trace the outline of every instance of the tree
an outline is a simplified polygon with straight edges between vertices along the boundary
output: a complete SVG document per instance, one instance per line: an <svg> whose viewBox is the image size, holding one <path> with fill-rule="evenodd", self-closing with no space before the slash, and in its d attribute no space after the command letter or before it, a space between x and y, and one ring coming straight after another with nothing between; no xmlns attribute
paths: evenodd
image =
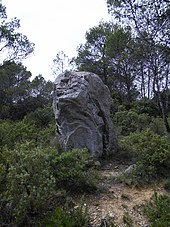
<svg viewBox="0 0 170 227"><path fill-rule="evenodd" d="M69 58L63 51L59 51L56 55L55 59L53 60L53 64L51 68L55 77L56 76L59 74L69 70L70 71L72 71L76 69L76 67L74 63L75 63L74 60Z"/></svg>
<svg viewBox="0 0 170 227"><path fill-rule="evenodd" d="M1 67L3 66L3 61L14 61L20 60L27 57L29 54L33 52L34 48L34 44L30 42L26 36L22 34L17 31L20 27L20 21L16 18L15 18L8 22L7 19L6 8L0 2L0 41Z"/></svg>
<svg viewBox="0 0 170 227"><path fill-rule="evenodd" d="M121 23L131 25L133 32L134 36L142 46L139 45L141 52L139 60L138 69L139 74L138 78L141 84L142 97L146 97L146 85L147 87L148 98L155 96L157 98L160 110L168 133L170 133L170 127L168 123L167 116L168 115L166 105L163 104L161 93L167 93L167 98L169 97L168 94L170 83L170 66L169 68L170 60L170 18L170 14L169 1L165 0L149 0L151 1L143 0L138 1L136 0L107 0L109 11L113 13L115 17L119 19ZM152 91L153 95L151 95Z"/></svg>
<svg viewBox="0 0 170 227"><path fill-rule="evenodd" d="M90 29L86 34L86 43L80 46L78 50L78 55L75 61L76 61L79 70L90 71L99 75L105 84L109 87L111 92L114 99L118 99L120 104L124 104L128 107L136 95L137 95L135 86L134 81L136 75L134 66L135 64L133 56L133 41L131 37L131 32L127 27L126 29L112 23L104 22L100 22L99 26L96 26Z"/></svg>
<svg viewBox="0 0 170 227"><path fill-rule="evenodd" d="M127 24L131 25L131 26L136 34L146 41L151 45L152 45L153 40L156 45L158 45L157 44L165 46L166 49L167 45L170 49L170 35L169 31L170 27L170 14L169 1L167 0L139 0L141 1L135 0L107 0L108 9L115 17L123 22L123 21Z"/></svg>
<svg viewBox="0 0 170 227"><path fill-rule="evenodd" d="M164 60L164 56L161 54L163 53L158 50L160 49L155 49L151 52L150 61L150 67L152 75L153 87L153 91L158 100L159 106L166 129L169 134L170 132L170 126L168 122L168 105L166 105L169 101L169 95L170 77L169 79L170 73L170 64L165 62ZM164 93L165 97L166 103L163 102L162 95L160 94Z"/></svg>
<svg viewBox="0 0 170 227"><path fill-rule="evenodd" d="M76 61L79 70L81 70L93 72L100 76L104 82L104 83L108 85L108 77L109 59L106 52L107 39L108 37L112 32L114 28L113 23L101 22L100 23L99 25L92 28L87 32L85 38L86 38L86 42L84 45L80 45L78 49L78 56L75 61Z"/></svg>
<svg viewBox="0 0 170 227"><path fill-rule="evenodd" d="M110 59L112 66L114 69L113 73L114 77L114 85L112 89L113 91L115 90L119 90L119 91L122 95L122 99L120 103L121 104L125 104L126 108L130 108L133 100L138 96L138 92L137 91L135 82L137 74L136 73L136 67L137 61L135 53L137 52L135 40L132 37L131 33L131 29L129 27L125 28L116 25L113 32L112 33L108 38L107 49L107 53Z"/></svg>
<svg viewBox="0 0 170 227"><path fill-rule="evenodd" d="M26 69L19 61L27 57L31 53L33 52L34 48L34 44L30 42L26 36L18 32L18 30L20 27L20 22L16 17L10 21L7 20L6 8L0 2L0 63L0 96L1 94L0 101L1 101L0 106L1 113L0 116L2 118L8 118L17 119L21 117L26 110L26 108L22 109L24 100L25 101L28 96L29 92L29 82L30 84L29 78L31 77L31 73L26 70Z"/></svg>
<svg viewBox="0 0 170 227"><path fill-rule="evenodd" d="M32 80L30 90L30 95L35 98L36 102L39 102L39 106L38 103L36 104L37 108L40 107L51 106L52 104L52 99L53 83L50 81L46 81L43 77L42 75L38 75Z"/></svg>
<svg viewBox="0 0 170 227"><path fill-rule="evenodd" d="M34 78L34 79L31 83L30 79L32 75L21 63L10 62L8 61L3 63L3 68L0 68L0 119L7 119L18 120L23 118L27 114L32 111L34 111L38 108L43 108L49 106L51 106L52 102L52 96L53 84L50 80L46 82L44 78L40 75Z"/></svg>
<svg viewBox="0 0 170 227"><path fill-rule="evenodd" d="M16 64L15 62L11 62L7 61L8 62L4 62L3 67L0 67L0 113L0 118L10 118L12 119L16 117L18 118L18 115L22 115L23 111L25 112L27 110L24 108L22 109L21 103L23 103L25 99L29 96L29 90L31 73L28 71L26 69L21 63Z"/></svg>

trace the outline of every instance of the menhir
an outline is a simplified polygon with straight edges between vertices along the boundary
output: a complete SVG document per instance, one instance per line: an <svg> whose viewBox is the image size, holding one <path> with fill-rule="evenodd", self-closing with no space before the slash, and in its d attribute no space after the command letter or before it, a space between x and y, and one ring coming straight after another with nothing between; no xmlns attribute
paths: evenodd
<svg viewBox="0 0 170 227"><path fill-rule="evenodd" d="M56 122L56 131L59 142L65 151L70 150L74 148L87 148L92 155L98 157L112 154L116 151L115 138L115 134L112 122L110 116L111 96L108 88L97 75L87 72L67 72L62 74L58 75L54 83L53 106Z"/></svg>

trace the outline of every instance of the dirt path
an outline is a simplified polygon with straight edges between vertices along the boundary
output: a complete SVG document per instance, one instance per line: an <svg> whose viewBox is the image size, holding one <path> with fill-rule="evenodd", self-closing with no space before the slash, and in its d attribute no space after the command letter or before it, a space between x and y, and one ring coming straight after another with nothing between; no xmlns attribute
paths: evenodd
<svg viewBox="0 0 170 227"><path fill-rule="evenodd" d="M123 227L127 226L132 227L147 227L149 226L146 219L143 214L142 209L144 204L150 199L153 194L155 189L157 192L161 192L164 190L158 186L156 188L153 186L142 188L132 187L117 183L113 179L113 177L118 175L128 167L125 165L114 163L106 163L108 164L101 169L103 170L99 170L99 174L101 177L100 184L100 188L96 194L86 196L84 199L89 214L90 214L92 226L97 227L101 226L102 221L104 226L112 226L110 225L106 225L106 220L108 224L112 222L118 227Z"/></svg>

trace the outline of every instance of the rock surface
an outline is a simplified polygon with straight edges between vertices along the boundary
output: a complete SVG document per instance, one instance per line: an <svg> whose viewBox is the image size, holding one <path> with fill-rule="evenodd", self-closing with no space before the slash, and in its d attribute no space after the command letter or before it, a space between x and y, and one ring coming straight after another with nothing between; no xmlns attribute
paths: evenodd
<svg viewBox="0 0 170 227"><path fill-rule="evenodd" d="M56 131L59 142L65 150L69 150L73 148L82 148L86 147L92 155L97 156L108 155L116 151L115 144L115 135L113 125L110 116L110 112L111 98L110 93L108 88L97 75L87 72L68 72L58 75L54 83L53 106L56 122Z"/></svg>

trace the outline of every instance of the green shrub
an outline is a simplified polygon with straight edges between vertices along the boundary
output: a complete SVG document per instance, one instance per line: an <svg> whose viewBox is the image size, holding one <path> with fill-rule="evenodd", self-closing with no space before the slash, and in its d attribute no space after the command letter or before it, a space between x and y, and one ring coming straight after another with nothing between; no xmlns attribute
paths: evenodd
<svg viewBox="0 0 170 227"><path fill-rule="evenodd" d="M160 115L159 110L157 103L155 99L149 99L145 97L145 98L140 99L133 102L133 109L139 114L149 114L147 115L152 116L156 117Z"/></svg>
<svg viewBox="0 0 170 227"><path fill-rule="evenodd" d="M141 168L145 168L145 173L151 176L155 177L159 176L163 177L167 175L169 175L170 167L170 144L169 140L165 137L160 136L155 134L148 130L139 138L139 142L137 146L137 152L139 155L139 159L137 163Z"/></svg>
<svg viewBox="0 0 170 227"><path fill-rule="evenodd" d="M159 195L155 192L153 196L149 202L146 205L144 209L144 213L145 213L148 219L151 224L150 227L170 227L170 198L166 195Z"/></svg>
<svg viewBox="0 0 170 227"><path fill-rule="evenodd" d="M89 217L87 213L87 211L85 207L81 206L81 207L76 208L69 211L65 210L61 208L56 209L55 213L49 220L45 222L45 226L48 227L55 227L53 226L62 227L90 227Z"/></svg>
<svg viewBox="0 0 170 227"><path fill-rule="evenodd" d="M163 186L165 190L170 191L170 177L166 179L163 181Z"/></svg>
<svg viewBox="0 0 170 227"><path fill-rule="evenodd" d="M127 136L131 134L129 133L141 132L147 129L149 129L155 133L155 134L162 135L166 135L166 129L162 118L160 117L151 117L147 114L146 113L142 113L138 114L135 110L131 110L127 111L120 111L114 114L113 118L113 122L117 129L119 135Z"/></svg>
<svg viewBox="0 0 170 227"><path fill-rule="evenodd" d="M53 112L52 107L47 107L45 108L39 108L37 109L33 112L31 112L25 116L24 121L25 122L30 123L28 122L32 122L39 128L43 128L48 127L51 123L55 125L55 120Z"/></svg>
<svg viewBox="0 0 170 227"><path fill-rule="evenodd" d="M36 139L35 135L36 131L36 127L32 124L27 123L27 124L22 121L17 122L7 121L1 121L0 124L0 138L1 144L0 144L3 148L3 146L7 146L9 149L13 149L16 143L24 143L27 141L32 141Z"/></svg>
<svg viewBox="0 0 170 227"><path fill-rule="evenodd" d="M76 149L69 152L64 152L59 155L52 161L52 165L54 169L54 175L56 179L56 183L59 187L64 188L70 191L81 191L79 192L85 191L87 192L92 191L96 189L96 181L94 177L94 170L89 168L88 164L89 164L90 157L88 151L84 149L85 150L83 150Z"/></svg>
<svg viewBox="0 0 170 227"><path fill-rule="evenodd" d="M123 139L123 143L126 144L126 148L135 156L136 164L135 168L129 173L129 177L133 178L134 181L145 182L149 182L155 179L163 178L169 176L170 168L170 142L167 137L164 137L153 133L151 130L148 130L142 133L134 133L128 136Z"/></svg>
<svg viewBox="0 0 170 227"><path fill-rule="evenodd" d="M17 145L15 149L11 150L4 148L0 154L0 170L1 168L0 176L1 182L0 182L3 186L0 191L0 211L1 215L0 220L4 223L17 226L23 225L29 225L37 215L41 214L47 210L50 202L54 195L55 183L55 179L52 173L51 168L49 165L50 152L52 152L50 149L34 148L28 143L20 145Z"/></svg>
<svg viewBox="0 0 170 227"><path fill-rule="evenodd" d="M52 145L51 141L53 141L55 137L55 131L56 127L54 123L53 125L52 123L47 126L49 127L46 127L37 131L36 136L36 142L37 144L42 146L42 145L46 147L50 147L49 146L55 147L54 145L52 146Z"/></svg>
<svg viewBox="0 0 170 227"><path fill-rule="evenodd" d="M56 209L54 214L50 219L45 222L45 226L47 227L51 227L55 226L60 227L81 227L90 227L89 214L88 216L87 211L85 207L81 206L81 207L76 208L69 211L65 210L60 208Z"/></svg>
<svg viewBox="0 0 170 227"><path fill-rule="evenodd" d="M162 135L166 135L167 131L166 133L166 129L162 118L158 117L156 118L152 117L151 123L149 124L149 128L156 134L164 136Z"/></svg>
<svg viewBox="0 0 170 227"><path fill-rule="evenodd" d="M0 154L0 183L3 187L0 187L0 222L6 225L23 226L23 224L28 226L33 225L35 221L41 220L49 209L54 209L53 203L56 198L59 191L64 189L70 191L90 192L96 189L96 184L93 171L89 171L89 164L90 158L89 153L85 150L74 150L70 152L66 152L59 154L54 150L50 148L35 147L35 144L28 142L24 144L16 144L15 148L11 150L4 146Z"/></svg>
<svg viewBox="0 0 170 227"><path fill-rule="evenodd" d="M51 139L54 138L55 134L55 124L49 124L48 127L45 127L41 129L37 128L37 127L34 122L27 122L23 120L23 121L16 122L8 121L1 121L0 128L0 138L1 144L0 142L0 147L6 146L10 149L14 149L15 148L15 144L20 143L20 144L24 143L28 141L35 144L35 146L42 145L46 146L48 145L49 147Z"/></svg>
<svg viewBox="0 0 170 227"><path fill-rule="evenodd" d="M150 121L150 117L146 114L138 114L134 111L130 110L131 111L120 111L116 113L115 114L113 117L113 121L116 127L117 127L118 133L124 136L126 136L130 134L131 133L135 132L139 132L147 128Z"/></svg>

